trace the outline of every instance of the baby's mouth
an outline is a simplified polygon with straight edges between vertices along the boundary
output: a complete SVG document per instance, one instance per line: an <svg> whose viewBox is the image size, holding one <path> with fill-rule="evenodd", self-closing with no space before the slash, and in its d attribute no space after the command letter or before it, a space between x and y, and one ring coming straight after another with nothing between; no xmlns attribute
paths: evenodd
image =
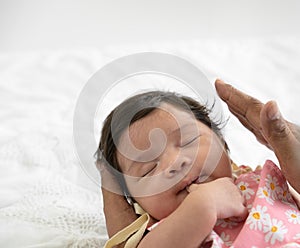
<svg viewBox="0 0 300 248"><path fill-rule="evenodd" d="M207 181L209 177L210 176L205 175L201 175L195 179L185 187L185 190L187 190L190 185L195 184L201 184L207 182Z"/></svg>
<svg viewBox="0 0 300 248"><path fill-rule="evenodd" d="M177 194L182 193L180 192L185 192L189 186L195 183L199 183L198 182L199 177L195 177L194 179L188 181L182 182L181 181L181 185L179 187L179 191L178 189Z"/></svg>
<svg viewBox="0 0 300 248"><path fill-rule="evenodd" d="M199 184L200 182L199 178L201 177L198 177L194 180L193 180L191 184L187 186L190 186L192 184Z"/></svg>
<svg viewBox="0 0 300 248"><path fill-rule="evenodd" d="M211 181L210 178L210 176L203 174L202 176L200 173L200 175L193 178L189 181L181 182L181 186L180 184L179 189L177 192L179 193L184 192L190 192L186 189L188 189L190 185L195 184L201 184L207 182L207 181Z"/></svg>
<svg viewBox="0 0 300 248"><path fill-rule="evenodd" d="M189 184L185 187L186 191L188 187L193 184L200 184L201 183L200 176L195 179Z"/></svg>
<svg viewBox="0 0 300 248"><path fill-rule="evenodd" d="M199 184L207 182L207 181L209 178L209 176L205 175L200 175L195 181L194 183L197 184Z"/></svg>

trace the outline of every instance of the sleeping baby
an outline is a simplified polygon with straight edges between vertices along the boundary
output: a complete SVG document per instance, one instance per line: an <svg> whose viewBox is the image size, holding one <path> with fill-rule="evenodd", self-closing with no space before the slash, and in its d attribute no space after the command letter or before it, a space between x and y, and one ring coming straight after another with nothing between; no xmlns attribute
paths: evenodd
<svg viewBox="0 0 300 248"><path fill-rule="evenodd" d="M171 92L149 91L129 98L116 107L105 120L99 146L97 163L116 178L129 203L140 217L115 235L107 242L106 247L112 247L117 244L126 243L125 247L284 247L300 247L300 211L293 195L281 170L269 159L262 167L258 167L253 171L247 166L236 166L230 158L229 149L221 132L222 123L212 120L209 115L211 110L194 99Z"/></svg>

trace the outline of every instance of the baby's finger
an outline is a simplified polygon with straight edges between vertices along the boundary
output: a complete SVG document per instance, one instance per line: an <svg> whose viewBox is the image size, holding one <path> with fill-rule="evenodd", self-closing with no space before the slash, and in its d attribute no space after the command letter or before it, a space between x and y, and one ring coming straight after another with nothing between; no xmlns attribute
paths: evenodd
<svg viewBox="0 0 300 248"><path fill-rule="evenodd" d="M249 212L247 208L248 207L243 206L241 213L238 217L240 221L241 221L245 220L248 216Z"/></svg>

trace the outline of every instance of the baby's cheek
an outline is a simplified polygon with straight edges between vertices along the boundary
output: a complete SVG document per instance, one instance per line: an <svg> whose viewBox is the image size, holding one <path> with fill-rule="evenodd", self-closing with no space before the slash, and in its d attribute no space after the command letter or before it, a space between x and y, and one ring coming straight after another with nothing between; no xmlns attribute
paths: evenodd
<svg viewBox="0 0 300 248"><path fill-rule="evenodd" d="M222 157L221 155L219 163L216 169L216 171L219 175L219 177L231 177L232 175L231 162L229 157L226 152L223 152Z"/></svg>

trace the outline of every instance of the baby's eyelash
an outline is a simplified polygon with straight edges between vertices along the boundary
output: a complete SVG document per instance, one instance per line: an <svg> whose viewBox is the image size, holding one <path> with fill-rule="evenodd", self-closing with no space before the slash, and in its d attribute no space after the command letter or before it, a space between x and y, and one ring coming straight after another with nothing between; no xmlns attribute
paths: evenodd
<svg viewBox="0 0 300 248"><path fill-rule="evenodd" d="M152 168L143 175L141 176L144 177L148 175L153 171L156 169L157 165L157 162Z"/></svg>
<svg viewBox="0 0 300 248"><path fill-rule="evenodd" d="M197 136L193 138L187 142L186 142L180 146L182 147L186 146L190 144L196 140L201 136L199 135L197 135Z"/></svg>

